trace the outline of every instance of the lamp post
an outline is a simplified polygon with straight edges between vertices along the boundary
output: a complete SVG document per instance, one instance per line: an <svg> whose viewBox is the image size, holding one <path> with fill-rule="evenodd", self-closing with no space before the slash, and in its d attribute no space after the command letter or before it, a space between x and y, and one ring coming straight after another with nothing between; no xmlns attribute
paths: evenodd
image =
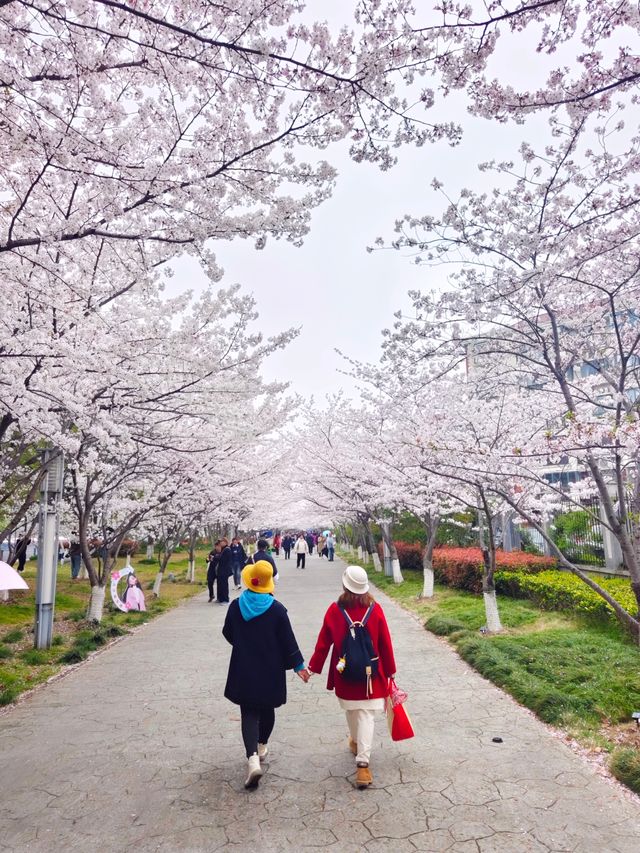
<svg viewBox="0 0 640 853"><path fill-rule="evenodd" d="M52 639L58 556L58 539L59 527L58 504L63 485L64 471L64 459L61 451L46 449L43 455L43 461L46 473L41 486L39 518L38 555L36 597L35 648L41 649L50 648Z"/></svg>

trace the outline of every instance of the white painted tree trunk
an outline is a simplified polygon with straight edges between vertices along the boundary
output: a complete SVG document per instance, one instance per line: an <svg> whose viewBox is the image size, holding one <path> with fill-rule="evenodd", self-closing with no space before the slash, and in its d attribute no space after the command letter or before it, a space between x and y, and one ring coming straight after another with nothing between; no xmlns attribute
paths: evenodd
<svg viewBox="0 0 640 853"><path fill-rule="evenodd" d="M358 546L358 559L361 561L363 561L363 550L361 546Z"/></svg>
<svg viewBox="0 0 640 853"><path fill-rule="evenodd" d="M195 561L190 561L187 573L187 580L190 584L195 582Z"/></svg>
<svg viewBox="0 0 640 853"><path fill-rule="evenodd" d="M502 631L502 627L499 614L496 593L494 589L493 591L483 593L486 617L487 630L492 633L497 633Z"/></svg>
<svg viewBox="0 0 640 853"><path fill-rule="evenodd" d="M155 597L159 597L163 576L163 572L159 571L156 576L153 587L153 594Z"/></svg>
<svg viewBox="0 0 640 853"><path fill-rule="evenodd" d="M80 580L84 580L88 579L88 573L85 565L83 561L82 560L80 570L78 576Z"/></svg>
<svg viewBox="0 0 640 853"><path fill-rule="evenodd" d="M102 586L96 586L91 588L91 592L89 604L87 612L87 620L91 622L101 622L103 614L106 587Z"/></svg>
<svg viewBox="0 0 640 853"><path fill-rule="evenodd" d="M374 569L377 571L382 571L382 565L378 554L377 551L374 551L372 556L373 558Z"/></svg>
<svg viewBox="0 0 640 853"><path fill-rule="evenodd" d="M422 598L430 598L434 596L434 573L433 568L428 567L424 567L423 572L423 587Z"/></svg>
<svg viewBox="0 0 640 853"><path fill-rule="evenodd" d="M151 543L146 545L146 559L149 560L153 559L153 554L154 548L153 543Z"/></svg>
<svg viewBox="0 0 640 853"><path fill-rule="evenodd" d="M399 559L395 558L392 561L392 565L393 579L394 583L398 584L403 582L403 576L401 572L400 563Z"/></svg>
<svg viewBox="0 0 640 853"><path fill-rule="evenodd" d="M9 601L9 591L7 590L1 590L0 593L0 601L6 602Z"/></svg>

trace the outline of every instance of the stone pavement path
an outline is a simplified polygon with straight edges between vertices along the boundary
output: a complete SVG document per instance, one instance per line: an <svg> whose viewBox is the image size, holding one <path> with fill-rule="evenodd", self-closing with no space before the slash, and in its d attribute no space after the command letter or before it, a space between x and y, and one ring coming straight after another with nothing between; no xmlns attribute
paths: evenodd
<svg viewBox="0 0 640 853"><path fill-rule="evenodd" d="M334 696L326 691L324 675L305 685L291 674L288 704L278 712L267 772L257 792L243 791L244 766L238 710L222 697L229 652L220 632L225 610L201 596L159 618L0 717L0 849L15 851L216 851L288 851L326 849L347 853L354 851L446 851L464 853L572 851L576 853L637 853L640 849L640 805L598 776L530 715L461 662L446 645L427 634L413 618L380 594L394 637L400 684L409 690L412 718L419 734L413 741L393 745L381 718L372 759L374 787L362 792L352 787L353 758L346 748L346 726ZM337 594L343 563L328 564L314 556L303 573L291 562L280 561L282 580L276 592L288 607L300 644L309 656L326 606Z"/></svg>

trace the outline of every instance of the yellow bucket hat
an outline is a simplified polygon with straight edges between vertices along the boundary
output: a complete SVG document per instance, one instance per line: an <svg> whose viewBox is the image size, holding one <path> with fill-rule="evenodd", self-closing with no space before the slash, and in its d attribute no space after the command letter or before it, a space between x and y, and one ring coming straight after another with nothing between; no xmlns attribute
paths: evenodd
<svg viewBox="0 0 640 853"><path fill-rule="evenodd" d="M254 592L268 594L274 592L275 586L273 578L273 568L271 564L265 560L260 560L253 564L249 564L242 570L242 580L247 589Z"/></svg>

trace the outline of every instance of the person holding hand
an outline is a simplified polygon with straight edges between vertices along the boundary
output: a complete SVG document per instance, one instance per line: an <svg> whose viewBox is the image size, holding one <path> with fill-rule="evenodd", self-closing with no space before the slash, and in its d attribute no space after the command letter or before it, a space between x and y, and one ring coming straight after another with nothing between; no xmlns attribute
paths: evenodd
<svg viewBox="0 0 640 853"><path fill-rule="evenodd" d="M222 633L232 646L232 650L224 696L232 702L240 706L242 735L248 763L247 777L243 786L248 789L256 788L263 773L261 763L268 754L268 741L275 724L275 708L286 704L286 670L293 669L305 684L311 675L306 668L285 607L272 596L275 588L271 563L260 560L243 568L241 577L245 590L229 605Z"/></svg>
<svg viewBox="0 0 640 853"><path fill-rule="evenodd" d="M326 612L313 655L308 663L311 673L321 673L328 655L330 654L327 689L334 690L341 707L345 712L350 735L348 744L356 763L356 784L359 789L371 785L370 757L374 738L375 714L384 711L386 698L389 692L389 679L395 675L396 667L392 642L383 609L370 593L367 573L362 567L348 565L342 576L342 589L337 601L332 603ZM353 631L354 640L360 629L368 635L360 650L369 654L369 663L364 672L350 670L347 633Z"/></svg>

